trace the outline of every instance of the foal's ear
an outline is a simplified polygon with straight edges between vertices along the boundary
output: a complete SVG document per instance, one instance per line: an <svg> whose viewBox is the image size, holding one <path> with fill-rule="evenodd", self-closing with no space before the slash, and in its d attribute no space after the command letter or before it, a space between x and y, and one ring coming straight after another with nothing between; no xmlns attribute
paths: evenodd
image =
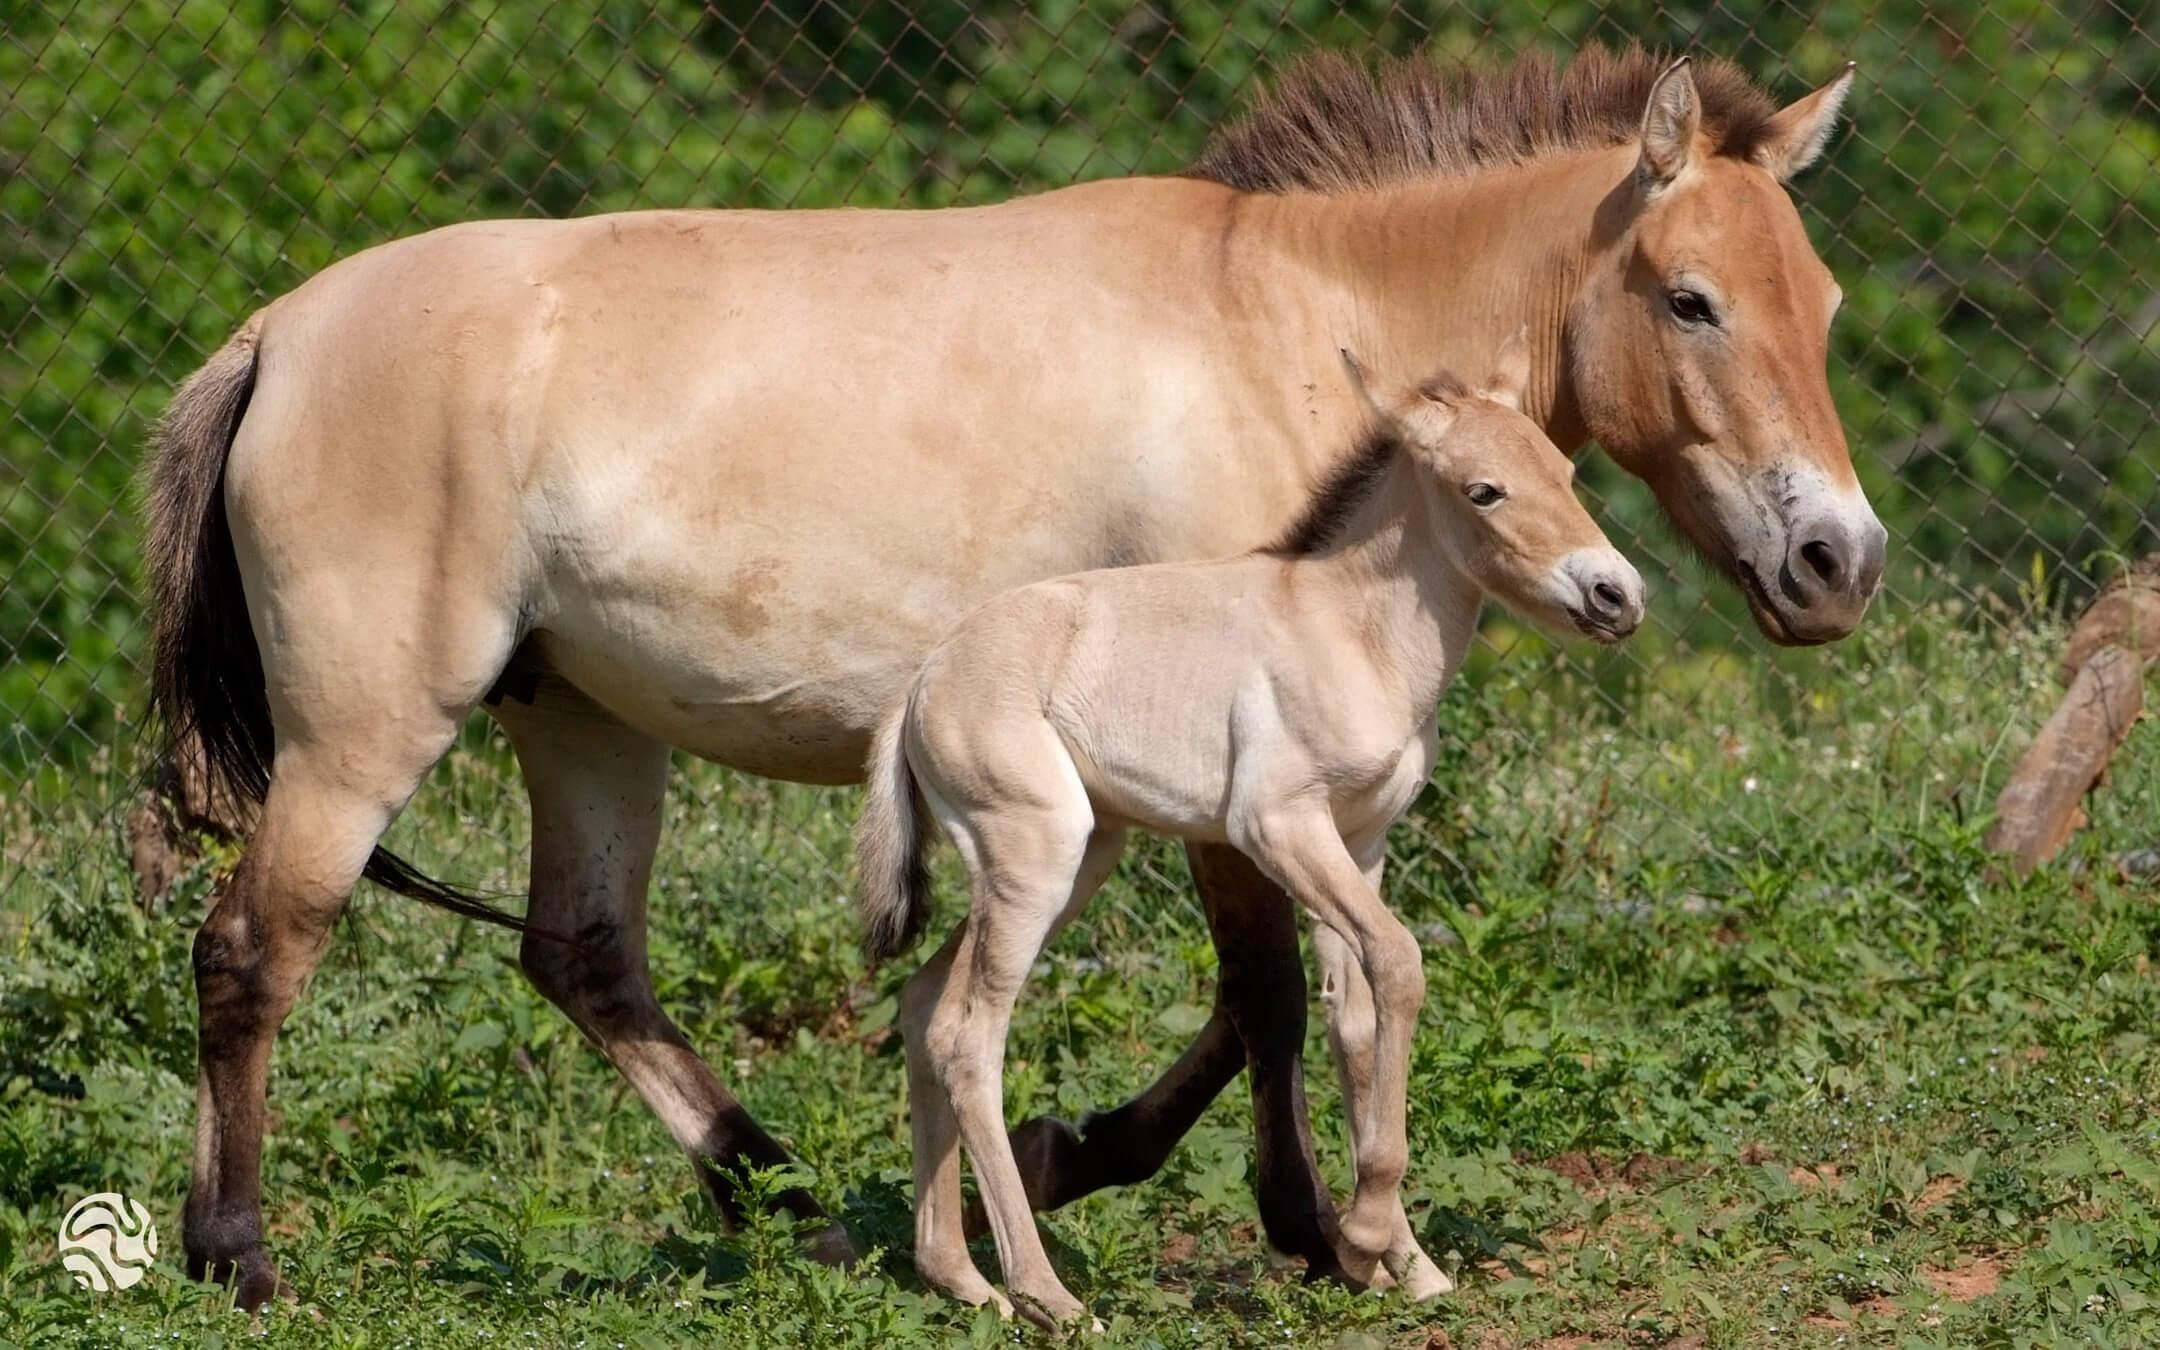
<svg viewBox="0 0 2160 1350"><path fill-rule="evenodd" d="M1518 411L1522 408L1530 373L1530 353L1527 323L1503 343L1496 355L1494 369L1478 392L1481 396Z"/></svg>
<svg viewBox="0 0 2160 1350"><path fill-rule="evenodd" d="M1853 82L1855 65L1849 61L1842 73L1823 87L1783 108L1770 119L1750 157L1782 183L1817 161L1837 123L1838 117Z"/></svg>
<svg viewBox="0 0 2160 1350"><path fill-rule="evenodd" d="M1692 157L1701 120L1700 102L1690 70L1690 58L1683 56L1671 64L1654 82L1649 93L1641 129L1641 148L1638 172L1644 183L1660 187L1673 181L1684 170Z"/></svg>
<svg viewBox="0 0 2160 1350"><path fill-rule="evenodd" d="M1338 348L1339 352L1351 385L1359 401L1377 424L1392 425L1397 421L1396 416L1382 406L1371 391L1364 368L1354 354L1347 348Z"/></svg>

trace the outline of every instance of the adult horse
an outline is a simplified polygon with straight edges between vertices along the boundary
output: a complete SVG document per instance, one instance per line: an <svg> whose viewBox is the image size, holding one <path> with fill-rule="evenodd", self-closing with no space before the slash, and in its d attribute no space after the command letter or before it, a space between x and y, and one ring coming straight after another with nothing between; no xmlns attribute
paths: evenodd
<svg viewBox="0 0 2160 1350"><path fill-rule="evenodd" d="M1836 291L1780 184L1819 155L1851 74L1781 110L1734 68L1595 51L1451 80L1429 66L1308 62L1184 176L1103 181L990 207L916 212L673 212L458 225L357 254L261 310L174 397L151 466L157 701L172 729L198 738L221 785L261 802L257 828L193 947L200 1008L198 1128L183 1232L191 1270L235 1278L243 1305L268 1298L277 1281L261 1240L259 1169L270 1048L360 875L439 902L464 903L377 848L378 838L474 708L487 704L514 745L532 801L533 849L523 968L639 1090L729 1208L729 1169L785 1158L658 1007L646 967L644 910L670 745L760 775L831 784L858 779L871 731L930 643L976 601L1021 582L1090 567L1235 554L1280 536L1362 414L1335 374L1345 346L1387 369L1476 368L1525 324L1533 345L1527 409L1565 449L1594 439L1649 486L1678 528L1742 590L1760 628L1776 642L1824 642L1856 627L1879 577L1884 536L1858 489L1823 374ZM1305 1128L1299 1069L1304 986L1289 902L1232 853L1196 847L1192 859L1225 971L1213 1021L1162 1084L1084 1131L1040 1121L1019 1131L1030 1196L1053 1204L1154 1163L1247 1058L1255 1070L1262 1217L1276 1246L1333 1270L1336 1231ZM814 1250L844 1257L846 1235L830 1224Z"/></svg>

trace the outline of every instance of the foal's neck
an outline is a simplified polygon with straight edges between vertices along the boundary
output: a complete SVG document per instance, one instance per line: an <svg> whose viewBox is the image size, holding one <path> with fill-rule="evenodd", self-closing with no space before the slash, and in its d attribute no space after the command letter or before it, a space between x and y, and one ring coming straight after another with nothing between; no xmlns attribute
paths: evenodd
<svg viewBox="0 0 2160 1350"><path fill-rule="evenodd" d="M1459 666L1474 635L1483 593L1447 544L1408 451L1397 449L1369 486L1331 544L1299 561L1326 579L1319 593L1354 610L1365 630L1370 656L1390 669L1406 695L1406 713L1420 726Z"/></svg>

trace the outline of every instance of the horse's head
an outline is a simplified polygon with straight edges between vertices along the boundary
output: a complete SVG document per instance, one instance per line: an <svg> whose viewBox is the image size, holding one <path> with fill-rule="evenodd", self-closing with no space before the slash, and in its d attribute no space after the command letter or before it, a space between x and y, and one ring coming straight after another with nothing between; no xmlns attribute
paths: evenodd
<svg viewBox="0 0 2160 1350"><path fill-rule="evenodd" d="M1635 172L1602 204L1586 275L1566 319L1569 370L1584 428L1622 467L1644 479L1686 538L1740 587L1762 632L1782 644L1812 644L1844 637L1856 629L1881 578L1886 536L1855 476L1826 378L1828 324L1840 300L1839 288L1813 250L1782 183L1818 157L1851 81L1851 70L1721 147L1707 141L1695 85L1684 60L1666 70L1650 91Z"/></svg>

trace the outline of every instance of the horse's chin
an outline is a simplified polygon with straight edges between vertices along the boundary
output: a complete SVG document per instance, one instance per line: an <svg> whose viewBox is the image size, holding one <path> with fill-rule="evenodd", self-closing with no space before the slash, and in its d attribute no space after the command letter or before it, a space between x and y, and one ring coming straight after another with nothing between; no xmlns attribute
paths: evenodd
<svg viewBox="0 0 2160 1350"><path fill-rule="evenodd" d="M1759 631L1774 644L1787 647L1810 647L1823 645L1845 635L1821 636L1803 634L1796 631L1781 612L1772 604L1759 576L1750 563L1736 560L1732 565L1731 574L1737 587L1742 594Z"/></svg>

